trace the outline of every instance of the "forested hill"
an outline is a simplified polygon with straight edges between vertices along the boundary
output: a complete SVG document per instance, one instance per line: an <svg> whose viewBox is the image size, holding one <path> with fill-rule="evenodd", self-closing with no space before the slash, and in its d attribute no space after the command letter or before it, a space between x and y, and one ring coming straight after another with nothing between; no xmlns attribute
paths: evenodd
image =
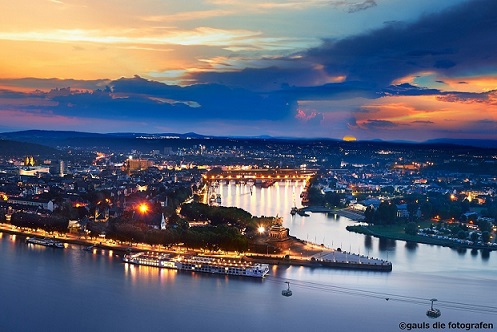
<svg viewBox="0 0 497 332"><path fill-rule="evenodd" d="M0 156L5 157L21 157L29 155L37 156L52 157L61 157L64 153L56 149L38 144L0 139Z"/></svg>

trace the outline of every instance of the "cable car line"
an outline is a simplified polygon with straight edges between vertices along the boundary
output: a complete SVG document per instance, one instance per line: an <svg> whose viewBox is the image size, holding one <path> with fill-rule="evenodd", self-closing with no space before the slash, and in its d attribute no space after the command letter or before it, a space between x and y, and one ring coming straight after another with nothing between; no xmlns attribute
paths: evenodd
<svg viewBox="0 0 497 332"><path fill-rule="evenodd" d="M348 295L360 296L385 300L388 301L394 301L425 306L430 303L430 299L425 298L388 293L384 293L340 286L319 283L287 278L283 278L275 276L271 276L265 279L274 283L278 283L290 281L295 288L300 288L345 294ZM483 305L450 301L437 301L437 307L479 313L485 313L497 315L497 306Z"/></svg>

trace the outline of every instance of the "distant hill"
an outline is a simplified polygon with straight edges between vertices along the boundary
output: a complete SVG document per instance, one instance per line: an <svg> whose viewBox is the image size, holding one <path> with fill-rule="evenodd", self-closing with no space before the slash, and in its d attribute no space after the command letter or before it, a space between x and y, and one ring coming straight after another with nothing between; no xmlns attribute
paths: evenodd
<svg viewBox="0 0 497 332"><path fill-rule="evenodd" d="M63 156L62 152L54 148L38 144L25 142L21 142L9 140L0 139L0 156L7 157L22 157L30 155L33 156L41 156L49 158L54 157L58 158Z"/></svg>
<svg viewBox="0 0 497 332"><path fill-rule="evenodd" d="M224 145L228 139L232 145L250 142L256 145L272 141L286 143L297 142L310 144L314 142L325 144L353 146L365 149L381 146L401 145L412 146L434 146L461 147L490 148L497 149L497 141L491 140L481 140L449 139L445 138L428 140L424 142L392 141L377 140L345 142L341 140L326 138L273 137L264 135L251 137L245 136L206 136L191 132L182 134L174 133L132 133L128 132L103 134L97 133L70 131L27 130L23 131L0 133L0 139L46 145L52 147L75 147L95 149L108 149L118 151L134 149L151 150L162 149L166 146L175 148L189 146L193 144Z"/></svg>
<svg viewBox="0 0 497 332"><path fill-rule="evenodd" d="M424 143L429 144L450 144L454 145L467 146L485 148L493 148L493 149L497 148L497 140L491 140L469 139L456 139L444 138L440 138L438 139L433 139L425 141Z"/></svg>
<svg viewBox="0 0 497 332"><path fill-rule="evenodd" d="M64 140L77 138L86 139L84 138L106 137L106 134L90 133L86 132L66 131L59 131L37 130L25 130L27 131L8 132L0 133L0 139L4 139L41 144L45 145L54 146L60 145Z"/></svg>

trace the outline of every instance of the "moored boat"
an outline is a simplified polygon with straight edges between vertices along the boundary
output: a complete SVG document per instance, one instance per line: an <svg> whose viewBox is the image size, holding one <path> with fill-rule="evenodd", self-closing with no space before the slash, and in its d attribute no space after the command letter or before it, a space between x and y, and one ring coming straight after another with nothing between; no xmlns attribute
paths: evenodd
<svg viewBox="0 0 497 332"><path fill-rule="evenodd" d="M26 240L26 243L28 243L46 246L48 247L63 248L64 248L64 244L61 242L51 239L35 237L31 238L27 238Z"/></svg>
<svg viewBox="0 0 497 332"><path fill-rule="evenodd" d="M141 253L129 254L124 255L123 261L128 263L166 268L189 271L217 274L231 275L252 277L261 278L265 277L269 271L269 264L264 264L247 262L235 259L231 259L202 256L183 256L179 255L174 257L168 254L159 253L139 252Z"/></svg>

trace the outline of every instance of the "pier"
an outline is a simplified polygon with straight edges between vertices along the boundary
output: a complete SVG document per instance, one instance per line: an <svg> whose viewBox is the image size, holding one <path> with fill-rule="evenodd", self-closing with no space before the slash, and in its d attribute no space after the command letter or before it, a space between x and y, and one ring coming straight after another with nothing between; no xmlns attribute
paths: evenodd
<svg viewBox="0 0 497 332"><path fill-rule="evenodd" d="M285 265L304 266L314 268L333 268L362 270L388 272L392 272L392 263L386 260L362 255L341 250L340 248L335 249L314 243L302 240L292 236L286 238L277 240L272 239L265 243L265 245L278 248L278 253L272 254L267 253L265 254L261 251L245 254L244 259L251 260L256 262L277 265Z"/></svg>
<svg viewBox="0 0 497 332"><path fill-rule="evenodd" d="M255 262L276 265L304 266L314 268L332 268L343 269L362 270L384 272L392 272L392 263L388 261L345 252L340 252L334 251L334 252L321 255L317 258L313 256L310 259L306 258L300 258L292 256L260 255L246 255L244 259Z"/></svg>

